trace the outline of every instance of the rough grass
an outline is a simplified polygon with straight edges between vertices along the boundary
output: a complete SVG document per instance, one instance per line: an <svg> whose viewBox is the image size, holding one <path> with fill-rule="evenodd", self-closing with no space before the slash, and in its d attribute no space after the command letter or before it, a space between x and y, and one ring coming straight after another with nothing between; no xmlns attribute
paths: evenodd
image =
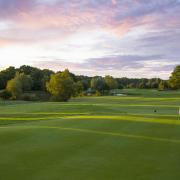
<svg viewBox="0 0 180 180"><path fill-rule="evenodd" d="M39 103L25 102L0 102L0 180L19 180L23 179L28 180L60 180L58 179L67 180L101 180L119 179L128 180L159 180L180 179L180 118L178 111L180 104L180 92L163 92L148 90L124 90L132 95L124 97L89 97L72 99L70 102L66 103L43 102Z"/></svg>

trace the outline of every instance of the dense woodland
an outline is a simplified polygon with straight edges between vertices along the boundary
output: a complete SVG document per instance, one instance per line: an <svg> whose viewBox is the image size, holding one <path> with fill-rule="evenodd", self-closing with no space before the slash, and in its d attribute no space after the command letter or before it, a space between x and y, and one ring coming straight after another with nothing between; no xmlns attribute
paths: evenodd
<svg viewBox="0 0 180 180"><path fill-rule="evenodd" d="M169 80L163 80L159 78L145 79L147 78L136 79L138 78L128 78L124 77L120 78L115 78L108 75L104 77L99 76L91 77L80 75L76 75L68 71L67 69L62 72L53 72L52 70L46 69L41 70L41 69L34 67L24 65L19 68L10 67L0 72L0 99L8 99L17 100L15 99L24 100L47 100L66 101L73 96L100 95L111 95L114 89L132 88L149 89L168 90L172 89L175 90L180 89L180 66L176 67L170 76Z"/></svg>

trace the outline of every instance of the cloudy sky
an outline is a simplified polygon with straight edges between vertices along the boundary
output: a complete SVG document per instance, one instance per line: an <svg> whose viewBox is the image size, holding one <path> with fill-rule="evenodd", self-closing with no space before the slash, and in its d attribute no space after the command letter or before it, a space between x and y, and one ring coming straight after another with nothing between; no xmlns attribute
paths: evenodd
<svg viewBox="0 0 180 180"><path fill-rule="evenodd" d="M32 65L42 68L49 68L57 71L66 68L77 74L92 75L104 75L109 74L118 77L155 77L168 78L170 73L176 65L180 64L180 0L0 0L0 68L2 69L12 65L17 67L24 64Z"/></svg>

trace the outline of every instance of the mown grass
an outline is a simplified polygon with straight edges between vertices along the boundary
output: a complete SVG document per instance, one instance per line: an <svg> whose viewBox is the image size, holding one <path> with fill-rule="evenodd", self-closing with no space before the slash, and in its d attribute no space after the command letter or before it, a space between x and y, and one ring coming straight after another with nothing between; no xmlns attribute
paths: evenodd
<svg viewBox="0 0 180 180"><path fill-rule="evenodd" d="M21 179L30 180L60 180L58 179L67 180L96 180L94 179L113 180L159 180L180 179L180 118L178 111L180 104L180 92L163 92L147 90L140 91L136 90L123 90L132 94L124 97L90 97L76 98L67 103L43 102L0 102L0 180L17 180Z"/></svg>

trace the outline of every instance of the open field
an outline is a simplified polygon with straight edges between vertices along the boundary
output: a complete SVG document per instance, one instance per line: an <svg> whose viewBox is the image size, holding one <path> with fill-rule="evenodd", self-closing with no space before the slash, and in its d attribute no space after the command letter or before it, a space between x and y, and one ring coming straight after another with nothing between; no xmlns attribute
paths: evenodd
<svg viewBox="0 0 180 180"><path fill-rule="evenodd" d="M128 96L120 97L111 96L103 97L87 97L72 99L69 103L47 102L32 102L14 101L0 102L0 180L102 180L180 180L180 117L178 114L180 103L180 91L170 92L172 91L163 92L148 90L121 90L121 92L130 94Z"/></svg>

